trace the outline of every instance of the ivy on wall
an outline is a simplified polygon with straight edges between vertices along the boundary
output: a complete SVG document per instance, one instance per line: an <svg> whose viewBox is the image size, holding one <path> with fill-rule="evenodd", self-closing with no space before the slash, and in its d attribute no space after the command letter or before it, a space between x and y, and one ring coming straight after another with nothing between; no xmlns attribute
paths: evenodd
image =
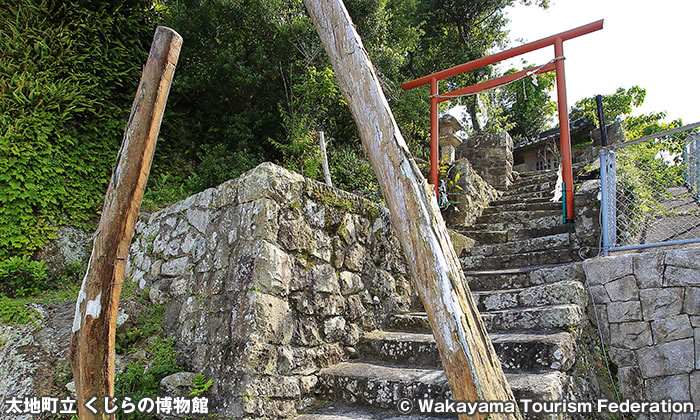
<svg viewBox="0 0 700 420"><path fill-rule="evenodd" d="M29 254L55 236L56 226L65 223L84 226L99 211L128 115L130 103L140 78L141 66L146 57L151 34L149 20L154 14L149 10L150 2L141 0L97 1L20 0L0 8L0 204L0 259Z"/></svg>

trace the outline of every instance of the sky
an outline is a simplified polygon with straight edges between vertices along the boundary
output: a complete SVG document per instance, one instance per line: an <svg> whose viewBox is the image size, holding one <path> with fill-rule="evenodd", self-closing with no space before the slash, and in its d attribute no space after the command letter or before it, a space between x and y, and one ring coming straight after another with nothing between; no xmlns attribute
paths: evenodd
<svg viewBox="0 0 700 420"><path fill-rule="evenodd" d="M619 87L628 88L636 84L648 91L644 104L635 114L666 110L669 121L679 117L687 124L700 121L700 48L697 43L700 38L700 0L552 0L549 9L519 5L507 9L510 25L511 48L599 20L604 18L604 26L602 30L564 42L565 72L569 108L579 99L600 94L611 94ZM532 65L543 64L554 58L553 46L522 56ZM522 67L518 60L506 63L504 70L514 66Z"/></svg>

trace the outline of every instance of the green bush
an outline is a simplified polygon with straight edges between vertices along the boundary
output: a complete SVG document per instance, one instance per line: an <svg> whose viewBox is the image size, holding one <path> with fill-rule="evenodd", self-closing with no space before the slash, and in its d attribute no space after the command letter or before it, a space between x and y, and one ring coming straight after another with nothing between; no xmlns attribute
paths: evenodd
<svg viewBox="0 0 700 420"><path fill-rule="evenodd" d="M28 255L54 237L57 224L84 225L99 210L122 136L131 101L140 77L141 65L146 56L151 35L149 2L144 0L98 1L19 0L0 7L0 148L0 229L0 259L16 255Z"/></svg>
<svg viewBox="0 0 700 420"><path fill-rule="evenodd" d="M0 292L5 295L11 297L26 297L35 295L40 293L45 284L48 270L43 261L31 261L27 255L22 257L12 257L6 260L0 262Z"/></svg>
<svg viewBox="0 0 700 420"><path fill-rule="evenodd" d="M382 200L381 194L377 179L369 162L363 155L362 151L356 148L349 146L342 146L338 147L329 147L329 151L328 156L333 185L339 188L347 191L359 193L369 199L378 202Z"/></svg>

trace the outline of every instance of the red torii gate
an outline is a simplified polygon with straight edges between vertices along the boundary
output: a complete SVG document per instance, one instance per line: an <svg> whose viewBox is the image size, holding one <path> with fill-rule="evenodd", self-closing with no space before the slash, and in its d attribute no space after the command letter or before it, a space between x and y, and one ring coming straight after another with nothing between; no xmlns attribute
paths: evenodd
<svg viewBox="0 0 700 420"><path fill-rule="evenodd" d="M571 224L574 220L573 172L572 167L571 146L564 70L563 41L578 37L604 28L601 20L501 52L452 67L402 84L404 91L428 84L431 86L431 160L430 183L434 185L437 195L438 173L438 114L437 107L438 103L460 96L471 94L506 84L527 76L555 70L556 78L560 132L560 146L562 162L562 172L564 185L565 221ZM554 59L549 63L541 67L534 67L512 74L452 91L443 95L439 95L438 81L444 79L552 45L554 46Z"/></svg>

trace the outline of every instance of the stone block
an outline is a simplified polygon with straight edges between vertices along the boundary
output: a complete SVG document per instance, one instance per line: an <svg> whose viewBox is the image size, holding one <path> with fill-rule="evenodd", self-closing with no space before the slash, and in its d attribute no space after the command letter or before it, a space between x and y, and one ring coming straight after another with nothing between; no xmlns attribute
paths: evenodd
<svg viewBox="0 0 700 420"><path fill-rule="evenodd" d="M287 301L275 296L262 293L256 293L254 302L255 324L255 328L264 342L275 344L290 344L294 330L293 313Z"/></svg>
<svg viewBox="0 0 700 420"><path fill-rule="evenodd" d="M608 319L614 322L642 321L642 313L640 301L630 301L628 302L611 302L607 304Z"/></svg>
<svg viewBox="0 0 700 420"><path fill-rule="evenodd" d="M161 270L161 275L172 276L177 276L186 274L189 271L191 271L192 267L189 262L189 257L183 257L167 261L162 265Z"/></svg>
<svg viewBox="0 0 700 420"><path fill-rule="evenodd" d="M694 328L694 335L695 349L695 353L696 355L700 355L700 328ZM700 369L700 357L696 356L695 367L696 369Z"/></svg>
<svg viewBox="0 0 700 420"><path fill-rule="evenodd" d="M686 374L693 370L695 362L694 358L693 339L683 339L672 342L660 344L650 347L640 349L636 352L638 360L641 374L645 379L663 376Z"/></svg>
<svg viewBox="0 0 700 420"><path fill-rule="evenodd" d="M279 242L281 246L288 250L310 250L313 239L313 232L311 228L304 218L299 217L293 219L281 218L279 232Z"/></svg>
<svg viewBox="0 0 700 420"><path fill-rule="evenodd" d="M311 244L310 254L323 261L327 262L331 262L332 250L331 239L329 235L325 231L321 230L315 230L313 233L313 240Z"/></svg>
<svg viewBox="0 0 700 420"><path fill-rule="evenodd" d="M362 270L364 262L366 255L366 251L363 246L358 243L355 243L347 248L345 255L344 265L348 270L358 272Z"/></svg>
<svg viewBox="0 0 700 420"><path fill-rule="evenodd" d="M319 292L335 294L340 293L340 286L338 280L338 276L334 268L329 264L321 264L312 266L309 270L309 276L314 292Z"/></svg>
<svg viewBox="0 0 700 420"><path fill-rule="evenodd" d="M621 348L634 350L652 345L652 338L649 323L645 322L627 322L625 323L614 323L610 324L610 339L611 345Z"/></svg>
<svg viewBox="0 0 700 420"><path fill-rule="evenodd" d="M261 292L281 296L285 296L289 293L290 283L292 279L292 272L293 262L289 255L275 245L265 241L260 241L258 246L257 253L253 269L253 277L255 284L259 287Z"/></svg>
<svg viewBox="0 0 700 420"><path fill-rule="evenodd" d="M583 266L586 273L586 277L591 285L600 285L605 284L613 280L628 276L633 275L633 255L623 255L621 256L594 258L584 261Z"/></svg>
<svg viewBox="0 0 700 420"><path fill-rule="evenodd" d="M634 275L640 288L657 288L662 286L663 272L664 252L649 252L635 255L633 259Z"/></svg>
<svg viewBox="0 0 700 420"><path fill-rule="evenodd" d="M665 277L665 284L669 286L689 286L700 287L700 269L694 268L686 268L667 265L664 275Z"/></svg>
<svg viewBox="0 0 700 420"><path fill-rule="evenodd" d="M358 274L348 271L342 271L339 275L340 286L340 290L343 295L346 296L357 293L364 289L364 285L361 278Z"/></svg>
<svg viewBox="0 0 700 420"><path fill-rule="evenodd" d="M344 318L340 316L336 316L328 319L324 322L324 334L326 341L333 342L342 340L344 337L346 322Z"/></svg>
<svg viewBox="0 0 700 420"><path fill-rule="evenodd" d="M605 304L610 302L610 298L604 286L600 285L590 286L590 291L593 297L593 301L597 304Z"/></svg>
<svg viewBox="0 0 700 420"><path fill-rule="evenodd" d="M626 301L639 300L639 290L634 276L630 275L607 283L604 286L612 302L619 301Z"/></svg>
<svg viewBox="0 0 700 420"><path fill-rule="evenodd" d="M696 328L699 327L700 327L700 316L690 316L690 321L692 326Z"/></svg>
<svg viewBox="0 0 700 420"><path fill-rule="evenodd" d="M642 305L643 315L645 320L652 320L661 319L680 314L682 306L682 302L683 288L653 288L651 289L644 289L640 291L640 297Z"/></svg>
<svg viewBox="0 0 700 420"><path fill-rule="evenodd" d="M619 381L620 389L622 395L625 399L636 400L638 401L643 399L644 382L641 376L639 369L635 366L631 366L629 367L620 367L618 370L617 377Z"/></svg>
<svg viewBox="0 0 700 420"><path fill-rule="evenodd" d="M697 370L690 374L690 388L691 400L695 406L695 411L700 411L700 371Z"/></svg>
<svg viewBox="0 0 700 420"><path fill-rule="evenodd" d="M683 305L683 313L691 315L700 315L700 287L690 287L685 289L685 293Z"/></svg>
<svg viewBox="0 0 700 420"><path fill-rule="evenodd" d="M646 400L653 401L659 401L667 399L670 399L674 401L686 401L690 400L689 375L685 374L686 375L679 375L656 378L648 379L644 380Z"/></svg>
<svg viewBox="0 0 700 420"><path fill-rule="evenodd" d="M271 376L257 376L251 377L245 387L245 392L251 396L257 396L273 398L296 398L301 394L297 378L289 376L269 375Z"/></svg>
<svg viewBox="0 0 700 420"><path fill-rule="evenodd" d="M211 211L207 210L203 210L196 208L190 208L186 210L186 216L189 223L197 229L200 233L205 233L211 219Z"/></svg>
<svg viewBox="0 0 700 420"><path fill-rule="evenodd" d="M700 248L691 248L687 249L670 250L666 252L665 263L668 266L672 266L690 268L700 270Z"/></svg>
<svg viewBox="0 0 700 420"><path fill-rule="evenodd" d="M269 198L279 202L290 202L299 201L305 184L305 180L303 176L297 173L290 171L268 162L260 165L241 176L238 181L238 200L242 203L250 202L262 198Z"/></svg>
<svg viewBox="0 0 700 420"><path fill-rule="evenodd" d="M612 361L616 364L621 367L625 367L636 366L636 356L634 350L625 349L611 346L609 349L609 355Z"/></svg>
<svg viewBox="0 0 700 420"><path fill-rule="evenodd" d="M658 320L652 321L651 326L655 343L665 343L685 338L693 337L693 328L691 327L688 315L683 314L681 315L673 316Z"/></svg>

